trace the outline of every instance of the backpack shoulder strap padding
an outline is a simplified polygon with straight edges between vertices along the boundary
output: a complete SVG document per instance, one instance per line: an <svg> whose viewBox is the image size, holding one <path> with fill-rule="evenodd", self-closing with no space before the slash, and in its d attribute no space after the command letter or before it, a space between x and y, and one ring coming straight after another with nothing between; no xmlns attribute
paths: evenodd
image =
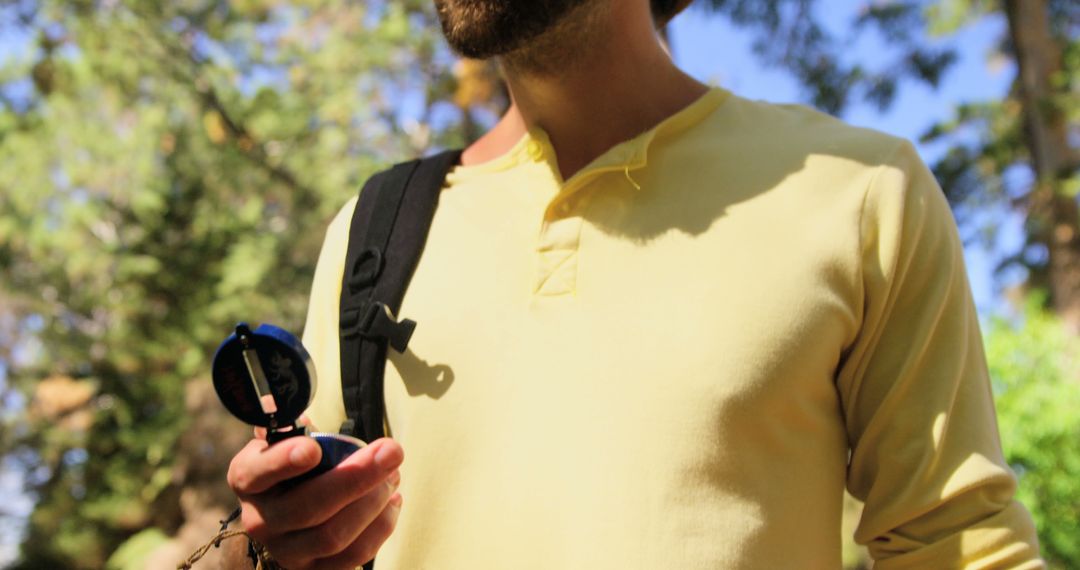
<svg viewBox="0 0 1080 570"><path fill-rule="evenodd" d="M425 244L446 174L459 160L461 151L447 151L428 158L401 163L370 178L361 191L352 218L340 299L339 332L342 390L347 419L339 431L369 442L384 436L383 378L388 345L403 353L416 323L406 320L398 322L394 316L398 311Z"/></svg>

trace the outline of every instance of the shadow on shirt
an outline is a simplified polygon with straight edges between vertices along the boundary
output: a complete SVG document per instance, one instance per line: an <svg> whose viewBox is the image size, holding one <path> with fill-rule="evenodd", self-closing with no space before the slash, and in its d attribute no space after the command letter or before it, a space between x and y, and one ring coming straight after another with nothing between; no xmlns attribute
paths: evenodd
<svg viewBox="0 0 1080 570"><path fill-rule="evenodd" d="M416 355L410 348L404 354L393 354L390 360L398 372L409 396L413 397L426 396L438 400L447 392L454 381L455 376L452 368L446 364L430 364Z"/></svg>

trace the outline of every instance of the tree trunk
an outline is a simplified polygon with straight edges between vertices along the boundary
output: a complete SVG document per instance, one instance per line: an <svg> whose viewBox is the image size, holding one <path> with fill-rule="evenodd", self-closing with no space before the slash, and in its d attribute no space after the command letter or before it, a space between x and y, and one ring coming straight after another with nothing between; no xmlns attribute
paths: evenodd
<svg viewBox="0 0 1080 570"><path fill-rule="evenodd" d="M1065 321L1074 332L1080 332L1080 212L1075 198L1061 194L1062 182L1075 167L1067 136L1066 114L1054 103L1055 87L1053 77L1062 71L1063 48L1051 34L1048 0L1005 0L1005 9L1018 68L1018 90L1024 111L1025 140L1037 180L1029 198L1028 220L1036 242L1044 244L1048 252L1047 279L1051 306Z"/></svg>

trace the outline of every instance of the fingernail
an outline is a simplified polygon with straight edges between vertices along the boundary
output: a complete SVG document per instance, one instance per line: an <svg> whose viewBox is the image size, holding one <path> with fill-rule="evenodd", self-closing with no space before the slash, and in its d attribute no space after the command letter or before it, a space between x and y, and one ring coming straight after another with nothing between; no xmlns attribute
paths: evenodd
<svg viewBox="0 0 1080 570"><path fill-rule="evenodd" d="M374 460L377 466L385 470L389 470L397 467L401 462L401 456L398 447L383 443L375 453Z"/></svg>
<svg viewBox="0 0 1080 570"><path fill-rule="evenodd" d="M403 499L401 495L397 493L392 495L389 501L390 504L400 509L403 503Z"/></svg>
<svg viewBox="0 0 1080 570"><path fill-rule="evenodd" d="M289 457L290 462L295 466L299 466L303 467L312 465L315 461L315 451L310 445L298 445L290 452Z"/></svg>

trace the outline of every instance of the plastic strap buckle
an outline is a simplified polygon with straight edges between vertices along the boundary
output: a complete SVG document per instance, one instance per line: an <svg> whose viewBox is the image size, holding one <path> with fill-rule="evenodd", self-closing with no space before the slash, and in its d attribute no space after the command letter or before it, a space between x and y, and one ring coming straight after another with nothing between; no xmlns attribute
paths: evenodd
<svg viewBox="0 0 1080 570"><path fill-rule="evenodd" d="M409 319L402 319L400 323L386 304L376 301L371 301L356 308L343 310L340 319L340 326L345 335L349 337L358 335L367 339L386 339L390 346L402 354L406 349L416 326L416 322Z"/></svg>

